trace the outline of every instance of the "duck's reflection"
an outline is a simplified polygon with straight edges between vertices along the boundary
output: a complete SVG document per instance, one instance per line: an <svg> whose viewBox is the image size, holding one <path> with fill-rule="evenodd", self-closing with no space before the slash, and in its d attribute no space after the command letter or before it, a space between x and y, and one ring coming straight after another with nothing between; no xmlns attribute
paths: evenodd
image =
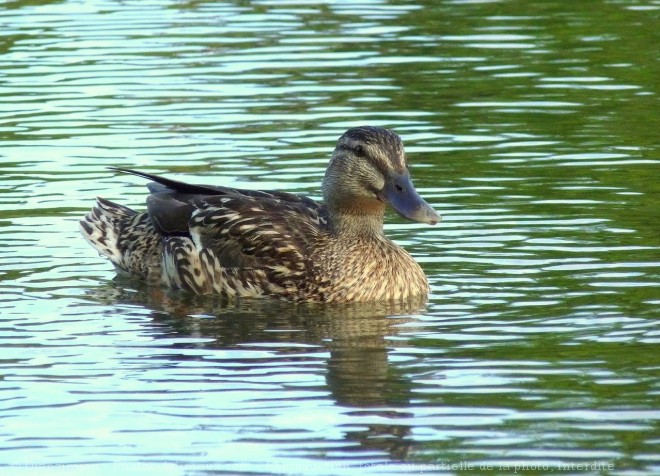
<svg viewBox="0 0 660 476"><path fill-rule="evenodd" d="M94 292L94 298L115 303L130 303L150 309L155 323L179 335L214 339L204 347L226 349L246 344L285 343L323 346L329 351L326 378L327 387L337 404L346 407L351 414L384 417L385 424L361 425L359 429L346 429L346 439L356 444L350 445L352 449L385 452L393 459L405 460L410 450L410 426L391 423L395 419L411 416L406 411L410 401L410 383L396 366L391 365L388 357L389 339L397 334L401 325L426 306L423 302L411 303L345 304L341 305L295 304L262 300L227 301L220 298L180 294L153 287L136 288L132 287L110 286Z"/></svg>

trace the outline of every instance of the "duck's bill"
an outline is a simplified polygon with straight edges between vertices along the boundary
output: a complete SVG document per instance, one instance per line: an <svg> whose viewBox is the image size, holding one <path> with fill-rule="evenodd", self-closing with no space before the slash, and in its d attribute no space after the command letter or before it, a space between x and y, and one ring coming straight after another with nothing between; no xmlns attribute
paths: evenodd
<svg viewBox="0 0 660 476"><path fill-rule="evenodd" d="M413 186L410 175L407 171L402 173L391 172L387 178L384 188L377 193L377 197L382 201L388 204L398 213L403 217L414 221L433 225L439 222L441 217L418 193Z"/></svg>

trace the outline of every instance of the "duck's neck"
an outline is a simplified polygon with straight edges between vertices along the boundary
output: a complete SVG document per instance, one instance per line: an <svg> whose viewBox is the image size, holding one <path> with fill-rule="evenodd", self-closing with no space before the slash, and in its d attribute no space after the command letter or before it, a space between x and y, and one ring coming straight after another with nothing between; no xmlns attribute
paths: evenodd
<svg viewBox="0 0 660 476"><path fill-rule="evenodd" d="M332 233L343 238L357 238L361 239L370 238L379 238L384 236L383 229L383 222L385 205L380 202L376 202L367 204L369 205L352 203L352 206L336 207L329 206L329 227Z"/></svg>

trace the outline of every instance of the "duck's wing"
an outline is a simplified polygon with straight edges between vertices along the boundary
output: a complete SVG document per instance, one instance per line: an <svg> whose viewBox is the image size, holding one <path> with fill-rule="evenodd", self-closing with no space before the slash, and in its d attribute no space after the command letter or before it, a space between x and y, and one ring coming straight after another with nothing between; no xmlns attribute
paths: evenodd
<svg viewBox="0 0 660 476"><path fill-rule="evenodd" d="M191 184L135 170L116 167L109 167L109 169L138 176L153 181L147 184L147 186L151 193L174 192L187 195L216 195L239 196L262 198L274 198L287 203L298 203L310 208L321 208L321 204L310 198L302 195L278 191L269 191L251 190L211 185Z"/></svg>
<svg viewBox="0 0 660 476"><path fill-rule="evenodd" d="M171 287L187 289L200 294L224 294L232 296L261 296L266 294L284 296L293 299L306 298L311 281L315 280L314 266L319 244L327 237L325 230L327 221L324 215L299 203L289 203L276 198L219 195L205 196L187 196L188 201L182 201L178 226L182 228L187 214L184 209L190 210L186 233L165 237L163 256L164 269L163 274ZM167 215L168 201L160 194L162 210L154 210L154 201L150 202L150 216ZM177 201L185 197L178 196Z"/></svg>
<svg viewBox="0 0 660 476"><path fill-rule="evenodd" d="M234 206L241 203L251 203L249 199L254 199L258 202L264 201L264 206L272 211L279 209L283 210L287 208L298 211L304 216L310 216L319 223L325 224L327 212L322 204L308 197L302 195L278 191L269 191L249 190L210 185L191 184L135 170L115 167L109 169L134 175L153 181L146 185L151 193L147 199L147 206L149 215L157 231L164 235L177 235L189 233L189 221L195 209L206 207L205 203L212 203L216 206L223 201L216 197L224 197L238 199L231 202Z"/></svg>
<svg viewBox="0 0 660 476"><path fill-rule="evenodd" d="M235 189L216 186L206 185L191 184L136 170L116 167L107 167L112 170L141 177L153 182L146 185L151 193L158 193L166 191L177 192L187 194L205 194L209 195L229 193Z"/></svg>
<svg viewBox="0 0 660 476"><path fill-rule="evenodd" d="M325 209L318 204L313 208L301 203L291 202L272 197L213 196L202 199L196 203L189 224L190 233L197 247L212 250L223 267L238 267L267 268L283 275L299 272L306 268L313 253L314 247L327 231L327 218Z"/></svg>

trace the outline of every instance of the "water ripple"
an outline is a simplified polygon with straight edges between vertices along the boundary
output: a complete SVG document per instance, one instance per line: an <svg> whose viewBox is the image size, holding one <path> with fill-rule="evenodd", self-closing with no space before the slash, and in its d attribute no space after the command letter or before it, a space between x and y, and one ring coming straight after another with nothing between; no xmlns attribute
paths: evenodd
<svg viewBox="0 0 660 476"><path fill-rule="evenodd" d="M524 15L505 2L422 2L396 5L385 1L131 2L7 2L0 14L5 40L0 58L0 176L0 223L4 245L0 250L0 416L4 441L1 462L13 472L72 471L93 465L95 474L173 474L222 472L236 474L388 474L457 472L452 464L494 465L497 473L536 464L563 471L566 464L611 464L610 473L657 473L657 359L660 268L657 223L657 79L653 74L655 35L648 2L556 5L529 1ZM106 166L130 166L187 180L253 188L277 188L320 197L319 184L335 141L346 128L367 123L394 128L404 139L417 189L443 214L443 222L432 228L387 216L386 233L409 250L426 270L433 291L424 309L381 306L327 308L256 302L232 303L165 292L120 279L77 235L77 222L98 195L143 209L145 191L140 180L108 172Z"/></svg>

